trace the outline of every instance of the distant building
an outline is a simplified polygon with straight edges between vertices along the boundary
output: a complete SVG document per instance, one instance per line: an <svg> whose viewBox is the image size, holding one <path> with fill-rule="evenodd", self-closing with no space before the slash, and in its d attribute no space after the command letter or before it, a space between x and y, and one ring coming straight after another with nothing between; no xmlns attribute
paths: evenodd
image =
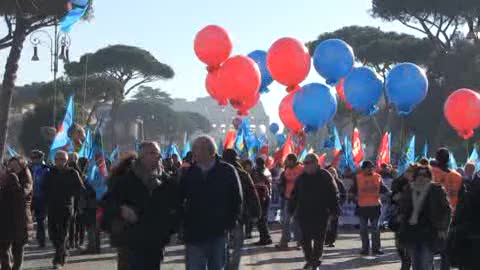
<svg viewBox="0 0 480 270"><path fill-rule="evenodd" d="M186 111L199 113L208 119L212 125L212 130L209 135L213 136L216 140L223 138L226 132L231 128L233 128L232 120L236 117L238 117L237 112L230 105L224 108L218 105L216 101L210 97L202 97L190 102L188 100L179 98L175 99L171 107L174 111ZM260 101L250 112L248 116L250 121L251 127L253 131L260 125L264 125L268 127L270 120L264 109L263 105ZM199 134L189 134L190 138Z"/></svg>

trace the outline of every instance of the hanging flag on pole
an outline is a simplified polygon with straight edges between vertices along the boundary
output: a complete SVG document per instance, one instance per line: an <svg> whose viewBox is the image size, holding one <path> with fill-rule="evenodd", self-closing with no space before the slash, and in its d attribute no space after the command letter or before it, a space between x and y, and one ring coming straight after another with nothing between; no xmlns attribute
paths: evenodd
<svg viewBox="0 0 480 270"><path fill-rule="evenodd" d="M468 162L472 163L477 164L479 157L478 152L476 148L477 147L474 147L471 154L470 155L467 161Z"/></svg>
<svg viewBox="0 0 480 270"><path fill-rule="evenodd" d="M90 159L91 152L92 146L92 136L90 128L87 128L86 130L86 134L85 139L79 152L79 154L78 152L80 158L85 158Z"/></svg>
<svg viewBox="0 0 480 270"><path fill-rule="evenodd" d="M13 147L11 147L8 143L6 146L7 153L9 156L11 158L19 156L19 155Z"/></svg>
<svg viewBox="0 0 480 270"><path fill-rule="evenodd" d="M170 144L166 152L166 156L167 158L171 158L174 154L178 156L176 157L180 157L180 154L176 145L177 144Z"/></svg>
<svg viewBox="0 0 480 270"><path fill-rule="evenodd" d="M106 165L106 159L101 131L97 129L93 137L92 148L92 158L89 163L89 166L87 176L87 180L96 192L96 197L99 201L107 190L107 186L105 181L108 177L108 173Z"/></svg>
<svg viewBox="0 0 480 270"><path fill-rule="evenodd" d="M381 166L381 164L390 164L390 147L389 137L390 137L388 132L386 132L383 137L378 151L377 162L377 167L380 168Z"/></svg>
<svg viewBox="0 0 480 270"><path fill-rule="evenodd" d="M358 129L356 127L353 132L352 143L352 153L354 162L356 167L359 167L364 157L364 153L360 137L360 133Z"/></svg>
<svg viewBox="0 0 480 270"><path fill-rule="evenodd" d="M110 154L108 160L109 158L110 163L113 164L119 159L119 156L120 150L118 145Z"/></svg>
<svg viewBox="0 0 480 270"><path fill-rule="evenodd" d="M342 173L344 172L346 168L349 168L352 172L355 171L355 163L353 159L352 150L352 146L348 136L344 136L344 142L339 168Z"/></svg>
<svg viewBox="0 0 480 270"><path fill-rule="evenodd" d="M454 156L453 152L450 151L450 158L448 166L449 166L449 169L456 170L458 167L458 165Z"/></svg>
<svg viewBox="0 0 480 270"><path fill-rule="evenodd" d="M408 143L404 153L401 155L398 166L398 175L402 175L407 169L409 166L415 162L415 135L413 135L410 139Z"/></svg>
<svg viewBox="0 0 480 270"><path fill-rule="evenodd" d="M227 132L223 145L223 149L233 149L235 146L236 133L235 130L232 129Z"/></svg>
<svg viewBox="0 0 480 270"><path fill-rule="evenodd" d="M187 141L184 145L183 150L182 148L181 158L184 159L191 150L191 146L190 142Z"/></svg>
<svg viewBox="0 0 480 270"><path fill-rule="evenodd" d="M423 147L422 156L424 158L428 158L428 144L426 140L425 143Z"/></svg>
<svg viewBox="0 0 480 270"><path fill-rule="evenodd" d="M68 135L69 129L73 126L74 120L74 103L73 96L71 96L68 101L64 118L61 124L57 130L57 132L50 148L49 157L51 159L53 159L55 155L58 150L63 149L67 147L72 143ZM64 149L67 150L69 149Z"/></svg>

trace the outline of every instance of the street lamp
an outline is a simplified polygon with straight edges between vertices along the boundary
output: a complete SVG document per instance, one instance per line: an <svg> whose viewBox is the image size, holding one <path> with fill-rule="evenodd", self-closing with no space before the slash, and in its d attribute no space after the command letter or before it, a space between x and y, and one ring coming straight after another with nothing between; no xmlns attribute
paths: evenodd
<svg viewBox="0 0 480 270"><path fill-rule="evenodd" d="M50 49L50 69L53 74L54 79L53 80L54 93L52 125L54 128L56 125L56 116L57 110L56 106L57 92L57 84L58 62L59 59L65 62L69 62L69 49L71 42L70 36L66 33L58 31L58 25L59 24L55 23L53 36L48 32L44 30L39 30L32 32L30 37L30 41L33 46L33 54L32 61L39 61L40 59L38 55L38 46L41 45L46 47ZM60 47L60 53L58 52Z"/></svg>

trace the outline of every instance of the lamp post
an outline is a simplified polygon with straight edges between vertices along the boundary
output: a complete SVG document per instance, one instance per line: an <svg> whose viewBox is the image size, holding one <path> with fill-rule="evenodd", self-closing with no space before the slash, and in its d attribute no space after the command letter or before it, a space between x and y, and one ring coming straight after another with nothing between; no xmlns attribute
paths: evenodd
<svg viewBox="0 0 480 270"><path fill-rule="evenodd" d="M53 87L54 89L52 127L56 127L57 101L57 82L58 64L59 60L69 63L69 49L71 42L70 36L66 33L58 31L58 23L55 23L53 37L52 34L44 30L38 30L31 33L30 37L30 41L33 46L33 54L32 61L39 61L40 59L38 55L38 46L42 45L46 47L50 50L50 69L53 74Z"/></svg>

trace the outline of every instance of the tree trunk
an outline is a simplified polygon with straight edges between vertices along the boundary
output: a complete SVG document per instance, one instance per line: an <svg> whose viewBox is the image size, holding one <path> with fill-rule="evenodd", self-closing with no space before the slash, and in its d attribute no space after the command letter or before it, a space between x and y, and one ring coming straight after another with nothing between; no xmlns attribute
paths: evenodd
<svg viewBox="0 0 480 270"><path fill-rule="evenodd" d="M120 97L114 97L112 105L111 116L112 137L112 149L114 149L115 148L117 144L116 127L118 111L122 102L122 98Z"/></svg>
<svg viewBox="0 0 480 270"><path fill-rule="evenodd" d="M9 114L12 98L12 94L15 86L15 82L17 77L18 65L23 47L23 44L26 38L26 32L29 25L27 21L17 15L15 29L11 47L5 67L5 70L0 97L0 161L3 161L4 152L7 139L9 119Z"/></svg>

